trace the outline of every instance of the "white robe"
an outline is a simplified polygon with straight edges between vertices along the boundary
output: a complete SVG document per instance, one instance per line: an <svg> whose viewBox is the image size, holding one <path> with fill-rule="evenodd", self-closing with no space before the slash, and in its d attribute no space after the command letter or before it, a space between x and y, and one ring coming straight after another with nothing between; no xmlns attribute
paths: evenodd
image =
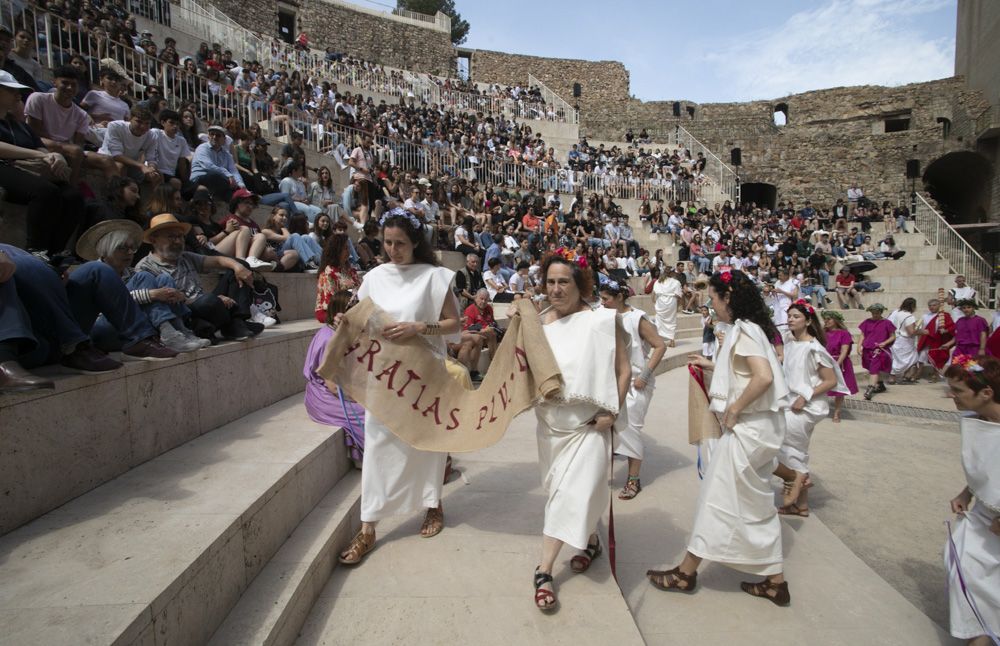
<svg viewBox="0 0 1000 646"><path fill-rule="evenodd" d="M807 342L789 341L784 344L783 372L794 402L794 396L801 396L807 401L802 411L796 412L789 407L784 410L786 431L779 455L779 462L789 468L802 473L808 473L809 456L808 451L811 435L816 425L829 414L829 403L825 392L813 397L813 391L822 381L819 372L820 367L832 368L837 376L837 384L832 390L839 392L848 392L838 365L821 343L814 339Z"/></svg>
<svg viewBox="0 0 1000 646"><path fill-rule="evenodd" d="M362 467L361 521L374 522L393 515L411 513L427 508L436 508L440 501L447 454L423 451L413 448L398 438L376 418L378 411L370 411L365 420L365 448ZM359 300L368 297L397 321L437 321L446 298L454 298L449 286L455 273L448 269L424 264L402 265L387 263L367 272L358 293ZM446 353L445 336L423 337L441 353L443 362Z"/></svg>
<svg viewBox="0 0 1000 646"><path fill-rule="evenodd" d="M960 423L962 436L962 461L968 485L976 500L972 509L954 522L952 537L956 545L959 562L968 591L988 627L995 634L1000 634L1000 537L990 531L991 522L1000 515L1000 425L973 418L962 418ZM963 593L948 545L945 545L945 565L948 572L950 617L950 632L955 638L970 639L985 634Z"/></svg>
<svg viewBox="0 0 1000 646"><path fill-rule="evenodd" d="M678 303L683 294L682 286L677 279L669 277L664 280L658 280L654 282L653 292L655 300L656 325L658 334L664 339L668 341L674 340L676 335Z"/></svg>
<svg viewBox="0 0 1000 646"><path fill-rule="evenodd" d="M917 323L915 315L904 310L896 310L887 318L894 324L896 339L892 346L892 365L891 374L898 376L903 374L912 367L916 365L919 359L917 348L917 337L911 335L906 331L906 327Z"/></svg>
<svg viewBox="0 0 1000 646"><path fill-rule="evenodd" d="M643 390L636 390L631 383L626 397L626 422L614 436L614 452L620 455L641 460L643 459L643 449L642 432L645 418L655 387L655 377L651 376ZM634 381L646 367L650 348L642 339L639 332L640 323L646 316L641 310L633 309L621 315L622 326L629 337L629 345L632 382Z"/></svg>
<svg viewBox="0 0 1000 646"><path fill-rule="evenodd" d="M597 432L589 422L599 411L619 412L617 383L615 373L615 311L603 309L581 311L545 324L544 332L563 376L564 385L559 396L536 405L538 449L543 488L548 497L545 509L543 534L562 541L578 549L584 550L602 514L608 508L611 449L611 432Z"/></svg>
<svg viewBox="0 0 1000 646"><path fill-rule="evenodd" d="M785 432L783 410L787 405L788 389L772 345L758 325L740 319L729 329L718 353L710 389L711 411L721 414L740 396L750 382L750 371L746 358L752 355L768 359L773 375L772 386L743 412L732 429L725 429L713 451L700 493L692 531L687 548L695 556L725 564L744 572L761 575L770 575L782 572L781 526L774 504L774 496L770 481Z"/></svg>

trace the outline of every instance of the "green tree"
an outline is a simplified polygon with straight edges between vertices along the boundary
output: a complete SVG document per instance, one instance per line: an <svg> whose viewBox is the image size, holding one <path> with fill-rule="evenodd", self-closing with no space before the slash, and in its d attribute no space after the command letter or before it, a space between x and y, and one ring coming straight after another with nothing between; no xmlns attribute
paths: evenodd
<svg viewBox="0 0 1000 646"><path fill-rule="evenodd" d="M451 17L451 42L457 46L465 42L471 25L463 19L456 9L454 0L397 0L397 8L433 16L439 11Z"/></svg>

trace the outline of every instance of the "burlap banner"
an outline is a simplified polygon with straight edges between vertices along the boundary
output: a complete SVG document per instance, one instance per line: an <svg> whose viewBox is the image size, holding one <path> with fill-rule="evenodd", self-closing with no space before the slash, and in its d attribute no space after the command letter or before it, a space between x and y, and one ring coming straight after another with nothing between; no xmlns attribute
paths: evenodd
<svg viewBox="0 0 1000 646"><path fill-rule="evenodd" d="M706 440L720 438L722 433L718 418L715 413L709 410L709 403L708 388L711 383L713 371L689 365L688 422L689 444L696 445Z"/></svg>
<svg viewBox="0 0 1000 646"><path fill-rule="evenodd" d="M329 344L318 373L326 379L337 383L378 420L405 442L418 449L442 452L464 452L478 450L496 443L503 435L514 417L531 406L536 399L550 396L559 390L562 382L557 363L548 345L537 313L529 301L523 300L510 305L521 314L512 318L503 340L480 387L475 390L468 389L451 376L442 360L420 336L394 343L381 337L381 330L393 320L369 299L365 299L344 316Z"/></svg>

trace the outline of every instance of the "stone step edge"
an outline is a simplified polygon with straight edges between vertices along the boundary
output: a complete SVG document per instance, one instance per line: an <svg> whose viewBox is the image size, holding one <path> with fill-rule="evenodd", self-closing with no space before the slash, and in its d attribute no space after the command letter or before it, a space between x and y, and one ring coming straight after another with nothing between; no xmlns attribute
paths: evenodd
<svg viewBox="0 0 1000 646"><path fill-rule="evenodd" d="M320 594L338 563L337 557L360 528L360 508L361 476L359 471L351 471L343 477L306 517L253 581L209 642L209 646L227 646L231 644L257 644L269 646L287 646L294 642Z"/></svg>

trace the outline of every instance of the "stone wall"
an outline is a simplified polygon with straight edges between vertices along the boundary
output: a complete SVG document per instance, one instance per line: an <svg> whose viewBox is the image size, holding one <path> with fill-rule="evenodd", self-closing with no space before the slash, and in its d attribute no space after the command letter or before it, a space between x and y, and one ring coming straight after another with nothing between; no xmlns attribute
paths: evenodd
<svg viewBox="0 0 1000 646"><path fill-rule="evenodd" d="M470 76L474 81L526 86L529 72L569 103L580 107L582 115L589 115L597 119L613 119L615 114L620 114L629 100L629 74L623 64L615 61L592 61L536 57L483 50L474 50L471 57ZM581 97L573 98L573 87L575 83L581 84Z"/></svg>
<svg viewBox="0 0 1000 646"><path fill-rule="evenodd" d="M321 0L299 0L296 11L297 23L295 31L308 32L312 46L321 49L332 47L339 52L398 68L452 77L455 66L455 53L448 33L398 20L384 14ZM276 34L278 23L278 3L266 0L212 0L219 8L248 29L267 34Z"/></svg>

